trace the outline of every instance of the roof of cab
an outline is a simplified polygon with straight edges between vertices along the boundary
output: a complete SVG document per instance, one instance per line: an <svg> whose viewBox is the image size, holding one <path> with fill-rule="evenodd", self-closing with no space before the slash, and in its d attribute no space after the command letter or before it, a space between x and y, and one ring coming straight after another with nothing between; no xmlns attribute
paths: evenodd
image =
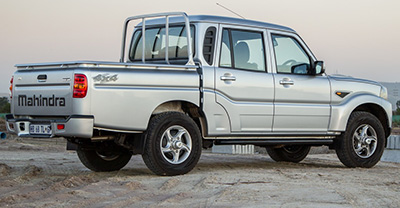
<svg viewBox="0 0 400 208"><path fill-rule="evenodd" d="M263 22L251 20L237 18L220 16L206 15L189 15L189 20L191 23L202 22L217 23L228 24L237 25L250 26L262 28L266 28L284 31L291 32L295 32L295 30L291 29L291 28L279 25ZM146 20L146 25L156 25L165 24L165 18L155 18L157 19L152 19ZM170 17L169 20L170 24L182 22L184 22L183 17L179 17L175 16L174 17ZM141 27L141 22L137 26Z"/></svg>

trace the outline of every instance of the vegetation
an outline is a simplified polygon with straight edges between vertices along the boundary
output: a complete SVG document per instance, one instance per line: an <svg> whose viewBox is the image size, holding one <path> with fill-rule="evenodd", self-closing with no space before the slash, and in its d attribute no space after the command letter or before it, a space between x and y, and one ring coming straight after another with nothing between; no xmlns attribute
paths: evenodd
<svg viewBox="0 0 400 208"><path fill-rule="evenodd" d="M4 97L0 98L0 113L10 113L10 103L8 102L8 98Z"/></svg>
<svg viewBox="0 0 400 208"><path fill-rule="evenodd" d="M399 99L396 103L396 109L397 110L393 111L393 115L400 115L400 101Z"/></svg>
<svg viewBox="0 0 400 208"><path fill-rule="evenodd" d="M393 111L393 117L392 124L393 122L393 127L400 127L400 101L399 99L396 103L396 109L397 110Z"/></svg>

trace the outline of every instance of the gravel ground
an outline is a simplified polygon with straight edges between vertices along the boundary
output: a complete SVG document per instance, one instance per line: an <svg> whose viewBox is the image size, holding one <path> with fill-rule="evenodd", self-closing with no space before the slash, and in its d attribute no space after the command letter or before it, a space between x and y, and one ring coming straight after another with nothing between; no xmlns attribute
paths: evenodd
<svg viewBox="0 0 400 208"><path fill-rule="evenodd" d="M381 162L371 169L353 168L345 168L337 158L335 154L312 154L299 164L273 162L266 154L246 155L227 155L204 152L198 164L193 171L185 175L172 177L162 177L154 175L147 169L140 156L133 156L131 161L126 167L119 171L104 173L91 172L81 164L75 152L69 152L65 150L65 141L61 139L32 139L11 138L0 141L0 207L147 207L396 207L400 207L400 164Z"/></svg>

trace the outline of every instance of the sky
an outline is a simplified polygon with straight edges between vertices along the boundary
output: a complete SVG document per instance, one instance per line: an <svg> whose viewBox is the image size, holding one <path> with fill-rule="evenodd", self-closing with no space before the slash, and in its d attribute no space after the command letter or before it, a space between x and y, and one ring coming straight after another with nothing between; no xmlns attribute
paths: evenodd
<svg viewBox="0 0 400 208"><path fill-rule="evenodd" d="M196 1L188 0L73 0L0 0L0 93L7 93L11 76L16 69L14 64L82 60L115 61L119 60L123 22L127 17L145 14L162 12L183 11L189 14L202 14L237 17L215 3L223 5L248 19L278 24L290 27L297 31L313 52L318 59L325 62L327 74L341 74L384 82L400 82L400 0L257 0L200 0Z"/></svg>

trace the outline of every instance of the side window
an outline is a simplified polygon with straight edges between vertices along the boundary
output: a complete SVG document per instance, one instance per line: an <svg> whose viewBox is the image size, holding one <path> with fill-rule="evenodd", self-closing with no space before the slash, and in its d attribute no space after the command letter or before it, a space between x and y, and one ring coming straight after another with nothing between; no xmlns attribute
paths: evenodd
<svg viewBox="0 0 400 208"><path fill-rule="evenodd" d="M169 36L168 47L166 44L166 33L165 28L150 28L146 29L145 34L145 60L151 61L164 60L166 50L168 50L168 56L170 60L186 60L188 55L186 29L184 26L170 26L169 29ZM131 62L137 61L141 61L142 55L142 48L143 44L142 31L137 29L133 36L130 54L129 58ZM191 35L194 36L194 28L195 27L191 26ZM191 39L192 46L194 46L194 39L192 38Z"/></svg>
<svg viewBox="0 0 400 208"><path fill-rule="evenodd" d="M228 29L224 29L223 33L221 49L220 67L228 67L232 68L249 70L258 71L265 71L265 53L263 40L263 36L261 32L254 32L238 30Z"/></svg>
<svg viewBox="0 0 400 208"><path fill-rule="evenodd" d="M220 62L220 67L232 67L231 52L230 42L229 31L226 29L223 30L222 41L221 49Z"/></svg>
<svg viewBox="0 0 400 208"><path fill-rule="evenodd" d="M300 45L294 38L286 36L276 35L272 35L272 39L275 53L276 64L278 73L306 74L310 74L311 63L308 55Z"/></svg>

